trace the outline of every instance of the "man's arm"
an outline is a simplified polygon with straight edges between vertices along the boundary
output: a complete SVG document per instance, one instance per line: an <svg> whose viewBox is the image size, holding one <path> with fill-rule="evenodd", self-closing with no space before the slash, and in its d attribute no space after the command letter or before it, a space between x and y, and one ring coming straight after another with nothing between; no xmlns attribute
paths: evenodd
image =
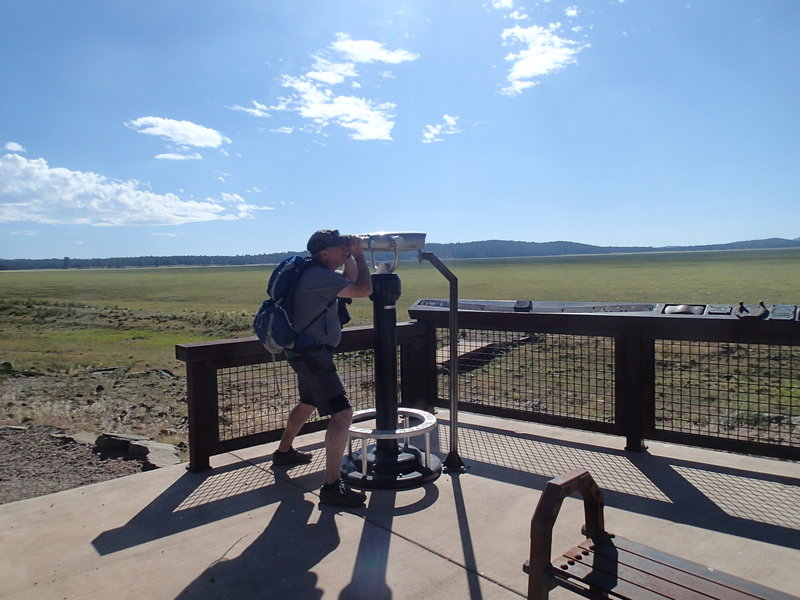
<svg viewBox="0 0 800 600"><path fill-rule="evenodd" d="M344 288L338 293L338 297L351 298L359 298L371 295L372 289L371 275L360 243L357 241L349 245L350 256L345 263L344 268L344 276L352 282Z"/></svg>

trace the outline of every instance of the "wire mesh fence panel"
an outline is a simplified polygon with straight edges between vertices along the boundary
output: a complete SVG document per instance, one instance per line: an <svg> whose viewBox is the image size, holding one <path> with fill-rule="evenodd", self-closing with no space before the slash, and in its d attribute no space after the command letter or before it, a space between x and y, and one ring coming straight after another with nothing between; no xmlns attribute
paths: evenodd
<svg viewBox="0 0 800 600"><path fill-rule="evenodd" d="M287 361L278 361L217 370L217 385L220 441L228 440L283 428L289 413L299 399L295 373ZM375 407L374 352L365 350L343 353L334 355L334 360L353 407L357 410ZM319 415L315 412L310 420L319 420Z"/></svg>
<svg viewBox="0 0 800 600"><path fill-rule="evenodd" d="M284 427L289 412L297 402L298 395L295 375L287 361L278 361L217 370L217 385L220 440L228 440L278 429Z"/></svg>
<svg viewBox="0 0 800 600"><path fill-rule="evenodd" d="M656 430L695 434L731 439L800 447L800 346L668 340L655 340L656 370Z"/></svg>
<svg viewBox="0 0 800 600"><path fill-rule="evenodd" d="M374 408L375 400L374 350L359 350L336 354L334 358L340 375L354 410ZM398 378L398 390L399 388L399 376Z"/></svg>
<svg viewBox="0 0 800 600"><path fill-rule="evenodd" d="M800 345L796 345L796 323L743 323L733 332L716 321L674 321L674 331L655 319L598 318L592 315L571 315L569 319L512 313L476 315L466 310L457 338L458 374L458 401L462 410L622 435L631 449L644 438L792 459L800 453ZM192 469L207 469L207 453L276 438L299 397L294 372L286 361L266 362L251 340L224 340L215 348L206 343L179 347L181 358L193 367L187 370L191 418L190 439L194 449ZM412 405L421 398L446 407L450 385L450 331L439 316L428 325L410 324L397 355L397 398ZM385 382L375 382L375 357L364 329L347 333L346 350L333 356L355 410L375 408L377 390L386 391ZM253 363L229 368L233 361Z"/></svg>
<svg viewBox="0 0 800 600"><path fill-rule="evenodd" d="M460 330L458 345L459 400L476 405L534 413L612 423L615 415L614 339L610 337L526 332L518 331ZM449 364L449 331L442 329L437 331L437 367L439 374L438 390L448 390Z"/></svg>

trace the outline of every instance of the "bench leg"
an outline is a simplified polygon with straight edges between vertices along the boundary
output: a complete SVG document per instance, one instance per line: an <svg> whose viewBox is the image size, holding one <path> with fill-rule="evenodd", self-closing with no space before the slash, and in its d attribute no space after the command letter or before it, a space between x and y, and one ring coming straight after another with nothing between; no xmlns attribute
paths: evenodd
<svg viewBox="0 0 800 600"><path fill-rule="evenodd" d="M367 439L362 437L362 475L366 477L367 473Z"/></svg>

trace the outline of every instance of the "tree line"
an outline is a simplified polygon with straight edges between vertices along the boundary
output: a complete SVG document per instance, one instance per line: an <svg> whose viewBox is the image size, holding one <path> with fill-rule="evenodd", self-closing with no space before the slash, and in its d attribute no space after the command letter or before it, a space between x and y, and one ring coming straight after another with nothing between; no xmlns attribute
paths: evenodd
<svg viewBox="0 0 800 600"><path fill-rule="evenodd" d="M0 270L72 269L130 268L135 267L144 268L178 266L228 266L276 263L289 256L296 254L295 252L250 255L222 256L193 255L96 258L85 259L68 257L43 259L0 259Z"/></svg>
<svg viewBox="0 0 800 600"><path fill-rule="evenodd" d="M634 247L598 246L566 241L542 242L529 242L502 240L492 240L452 243L427 243L424 251L431 252L441 259L501 258L590 254L653 252L796 248L800 246L800 239L770 238L766 239L707 245L655 247ZM128 268L136 267L143 268L179 266L230 266L276 264L285 258L296 254L307 255L307 252L288 251L272 253L225 256L192 255L97 258L85 259L68 257L43 259L0 259L0 270L73 269ZM388 254L378 253L377 260L390 260Z"/></svg>

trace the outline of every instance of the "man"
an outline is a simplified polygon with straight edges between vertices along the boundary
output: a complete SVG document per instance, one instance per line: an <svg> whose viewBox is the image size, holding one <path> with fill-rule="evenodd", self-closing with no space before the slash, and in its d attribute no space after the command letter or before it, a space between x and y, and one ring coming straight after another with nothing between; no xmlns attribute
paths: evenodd
<svg viewBox="0 0 800 600"><path fill-rule="evenodd" d="M294 295L294 312L296 328L301 331L305 328L303 338L312 338L317 341L314 345L285 351L298 379L299 402L290 413L279 446L273 457L273 465L305 464L312 460L312 454L299 452L292 447L292 442L315 408L321 416L331 416L325 436L326 463L325 468L325 482L320 491L320 503L359 507L366 499L366 495L350 489L340 478L341 463L352 419L353 410L333 361L333 349L340 343L341 325L338 314L337 298L359 298L369 296L372 292L371 276L359 240L350 236L341 236L338 230L319 230L310 237L307 247L312 256L312 262L300 278ZM343 266L343 273L336 272Z"/></svg>

